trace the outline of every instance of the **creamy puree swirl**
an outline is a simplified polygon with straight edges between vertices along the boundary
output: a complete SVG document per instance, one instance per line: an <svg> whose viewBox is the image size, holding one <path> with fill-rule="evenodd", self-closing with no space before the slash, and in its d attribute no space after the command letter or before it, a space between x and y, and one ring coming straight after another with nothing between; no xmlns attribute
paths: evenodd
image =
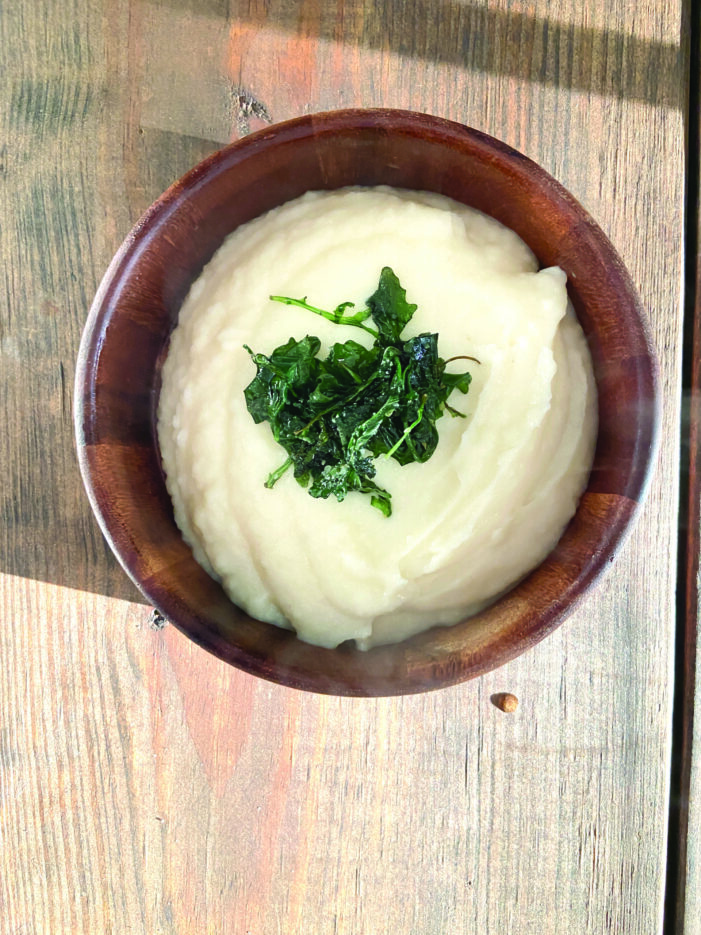
<svg viewBox="0 0 701 935"><path fill-rule="evenodd" d="M489 217L440 196L380 188L307 194L237 229L230 235L193 285L183 305L164 366L158 416L159 442L176 521L198 562L221 583L233 601L257 619L294 629L301 639L329 648L353 638L361 648L400 640L437 624L452 624L481 609L538 565L554 546L574 511L590 471L596 434L596 396L590 358L583 333L567 302L565 274L558 268L542 269L517 235ZM438 419L439 445L429 462L405 465L379 457L375 481L392 493L392 516L386 519L362 494L350 493L344 501L312 499L288 471L271 490L264 487L265 478L287 458L265 422L256 426L246 408L244 389L256 372L243 344L267 355L291 336L318 335L324 357L332 343L350 338L371 344L370 335L325 321L306 310L271 302L268 295L307 296L314 306L330 308L351 299L360 309L375 289L382 266L391 266L418 309L403 336L438 331L440 356L471 355L482 363L457 361L447 369L471 370L473 381L467 397L455 391L448 401L468 417Z"/></svg>

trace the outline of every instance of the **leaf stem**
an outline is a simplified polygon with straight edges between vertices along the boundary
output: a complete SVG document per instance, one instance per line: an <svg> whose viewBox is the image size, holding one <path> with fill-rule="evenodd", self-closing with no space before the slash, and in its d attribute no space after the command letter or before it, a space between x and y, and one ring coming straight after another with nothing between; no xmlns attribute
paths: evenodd
<svg viewBox="0 0 701 935"><path fill-rule="evenodd" d="M396 452L416 426L422 421L426 399L425 395L422 399L417 418L405 430L402 435L389 451L385 453L385 458L388 459Z"/></svg>
<svg viewBox="0 0 701 935"><path fill-rule="evenodd" d="M444 361L446 365L451 362L460 359L465 360L469 360L481 365L481 361L476 358L472 356L466 355L456 355Z"/></svg>
<svg viewBox="0 0 701 935"><path fill-rule="evenodd" d="M307 302L306 297L302 299L296 299L289 297L274 295L269 295L270 300L306 309L336 324L350 325L360 328L374 337L378 338L378 332L362 323L372 314L368 308L347 316L344 313L346 308L353 307L353 303L344 303L332 312L313 306Z"/></svg>
<svg viewBox="0 0 701 935"><path fill-rule="evenodd" d="M276 470L270 473L264 485L268 489L272 488L274 485L282 476L293 464L293 459L290 457Z"/></svg>

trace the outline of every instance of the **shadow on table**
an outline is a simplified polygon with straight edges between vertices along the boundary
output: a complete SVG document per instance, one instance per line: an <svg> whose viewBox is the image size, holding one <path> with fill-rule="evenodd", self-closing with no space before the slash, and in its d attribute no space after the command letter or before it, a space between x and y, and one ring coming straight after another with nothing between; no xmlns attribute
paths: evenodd
<svg viewBox="0 0 701 935"><path fill-rule="evenodd" d="M0 446L0 572L129 601L146 602L112 554L94 518L81 481L73 438L72 395L79 339L91 299L113 252L128 228L160 193L184 172L218 147L216 141L191 138L182 134L130 126L125 207L121 188L105 197L89 190L83 174L73 179L41 164L23 187L18 186L5 230L7 265L15 274L6 310L0 292L0 410L4 415L4 434ZM112 240L105 245L103 255L95 258L92 253L101 214L114 213L118 198L122 230L109 229ZM17 147L31 147L43 124L17 139ZM115 204L104 201L113 196Z"/></svg>
<svg viewBox="0 0 701 935"><path fill-rule="evenodd" d="M3 347L5 391L0 394L8 415L6 434L11 444L8 456L1 458L4 474L0 484L0 572L30 578L121 599L143 601L105 543L83 492L72 443L71 398L76 335L81 324L56 326L57 315L75 315L83 319L88 298L76 296L61 263L52 270L47 261L77 213L67 201L63 187L47 194L45 174L35 203L18 204L17 243L33 242L35 269L28 265L28 286L35 280L37 295L52 295L33 311L32 300L24 294L25 317L8 340L20 348L8 365ZM271 0L265 13L241 13L244 22L349 45L388 50L398 54L580 91L599 93L665 107L683 107L687 79L683 73L684 55L677 45L631 36L625 32L559 24L525 14L493 10L471 3L394 0L378 5L351 0L342 4L298 4ZM218 144L212 141L190 140L177 133L130 127L142 150L132 160L129 192L134 219L167 184ZM230 18L226 0L161 0L162 5L201 14ZM95 269L75 265L70 275L88 282ZM76 252L75 264L84 261L84 253Z"/></svg>
<svg viewBox="0 0 701 935"><path fill-rule="evenodd" d="M0 551L0 572L127 601L147 603L121 567L109 548L92 514L80 480L77 463L70 464L67 459L48 457L39 466L24 473L17 489L0 500L0 521L3 526L3 540L9 547ZM67 451L70 425L63 423L63 448Z"/></svg>
<svg viewBox="0 0 701 935"><path fill-rule="evenodd" d="M630 34L623 22L619 28L604 29L574 25L519 12L490 9L483 4L449 0L431 3L426 0L388 0L377 4L352 0L339 4L297 4L279 0L271 0L261 12L248 9L229 14L229 0L160 0L167 7L224 17L256 26L278 28L299 36L312 37L349 46L361 46L474 71L502 75L567 89L628 99L666 107L680 108L686 105L686 86L683 48L688 24L683 22L680 43L667 43Z"/></svg>

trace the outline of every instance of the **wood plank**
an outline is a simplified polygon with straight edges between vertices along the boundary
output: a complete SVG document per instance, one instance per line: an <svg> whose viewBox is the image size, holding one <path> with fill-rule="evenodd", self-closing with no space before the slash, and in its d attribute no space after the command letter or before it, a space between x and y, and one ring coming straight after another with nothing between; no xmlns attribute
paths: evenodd
<svg viewBox="0 0 701 935"><path fill-rule="evenodd" d="M0 932L95 933L268 932L366 933L652 933L660 930L664 881L670 726L679 401L685 56L679 50L681 0L577 4L570 0L425 5L417 0L333 3L101 0L67 6L46 0L8 7L0 21L8 84L2 164L3 267L9 304L2 309L2 402L10 445L1 449L2 490L0 740ZM546 166L582 201L616 244L641 291L661 358L664 419L657 469L644 513L610 575L565 627L526 656L474 683L419 697L374 700L323 698L279 688L225 667L169 628L155 633L131 586L108 555L80 490L71 441L70 396L74 357L90 297L114 249L141 212L170 181L229 136L301 112L349 105L410 107L457 119L499 136ZM489 696L508 689L522 700L513 716L496 710Z"/></svg>

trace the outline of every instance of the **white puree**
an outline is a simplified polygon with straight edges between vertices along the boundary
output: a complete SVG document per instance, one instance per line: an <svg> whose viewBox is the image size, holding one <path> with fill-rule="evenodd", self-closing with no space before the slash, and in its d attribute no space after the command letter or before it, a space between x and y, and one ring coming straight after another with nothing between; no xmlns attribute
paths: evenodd
<svg viewBox="0 0 701 935"><path fill-rule="evenodd" d="M191 290L183 306L164 368L157 430L176 520L199 563L221 581L232 599L258 619L293 628L306 641L331 648L353 637L361 648L399 640L437 624L453 624L481 608L536 566L552 549L573 513L590 471L596 432L596 399L589 355L581 329L568 306L564 274L558 267L539 271L530 249L512 232L486 216L442 197L383 188L308 194L238 229L224 243ZM291 336L319 335L324 356L333 341L373 339L358 329L334 325L304 310L268 301L270 293L309 298L311 304L330 309L348 299L363 307L385 265L392 267L418 310L403 334L438 331L440 356L473 355L482 363L456 361L449 370L470 369L474 379L467 397L454 390L449 402L468 415L465 420L445 415L436 423L441 441L429 462L402 466L393 460L378 459L376 482L392 493L393 515L386 519L363 494L351 493L344 501L313 499L287 472L272 490L263 481L287 458L266 424L254 425L242 393L256 372L243 344L267 355Z"/></svg>

